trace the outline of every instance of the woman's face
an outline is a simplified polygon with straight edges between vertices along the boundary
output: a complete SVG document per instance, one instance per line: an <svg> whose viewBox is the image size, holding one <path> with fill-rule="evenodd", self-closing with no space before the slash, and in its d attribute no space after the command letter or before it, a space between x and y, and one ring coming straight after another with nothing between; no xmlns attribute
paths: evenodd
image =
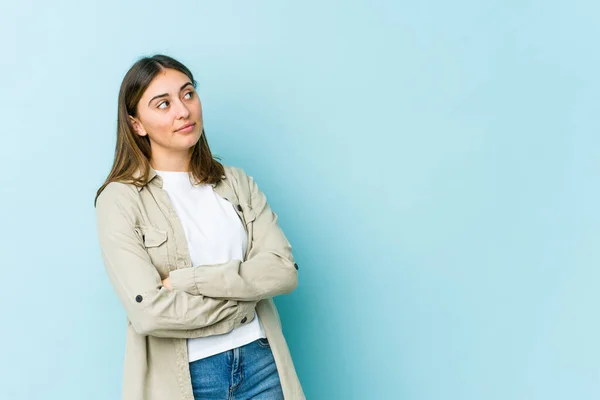
<svg viewBox="0 0 600 400"><path fill-rule="evenodd" d="M129 117L135 131L140 136L149 136L152 150L153 158L157 155L189 151L199 140L203 127L201 102L189 78L185 74L173 69L165 69L154 78L144 93L137 106L137 118Z"/></svg>

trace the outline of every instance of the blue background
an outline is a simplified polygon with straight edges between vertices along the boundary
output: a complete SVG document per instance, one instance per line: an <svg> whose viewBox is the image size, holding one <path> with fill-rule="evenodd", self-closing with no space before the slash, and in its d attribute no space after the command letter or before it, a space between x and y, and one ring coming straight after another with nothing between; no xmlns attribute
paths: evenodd
<svg viewBox="0 0 600 400"><path fill-rule="evenodd" d="M277 298L285 333L308 399L506 400L511 399L600 399L600 284L599 141L600 68L598 2L588 1L402 1L175 1L163 2L106 0L102 2L58 1L3 1L0 6L0 114L2 142L0 146L0 260L2 268L0 351L0 397L8 399L118 399L120 392L126 317L105 275L96 238L93 198L110 169L114 150L118 86L126 70L140 56L163 52L183 61L196 75L204 108L206 132L214 154L254 176L280 218L300 267L300 286L291 295Z"/></svg>

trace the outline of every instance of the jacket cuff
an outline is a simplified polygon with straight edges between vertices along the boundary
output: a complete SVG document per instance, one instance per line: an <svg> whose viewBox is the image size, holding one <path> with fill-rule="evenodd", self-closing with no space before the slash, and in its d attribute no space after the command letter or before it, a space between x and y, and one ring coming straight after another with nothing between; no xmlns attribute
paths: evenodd
<svg viewBox="0 0 600 400"><path fill-rule="evenodd" d="M198 285L196 283L195 268L184 268L172 271L171 271L169 275L171 284L173 290L182 291L192 295L199 295Z"/></svg>

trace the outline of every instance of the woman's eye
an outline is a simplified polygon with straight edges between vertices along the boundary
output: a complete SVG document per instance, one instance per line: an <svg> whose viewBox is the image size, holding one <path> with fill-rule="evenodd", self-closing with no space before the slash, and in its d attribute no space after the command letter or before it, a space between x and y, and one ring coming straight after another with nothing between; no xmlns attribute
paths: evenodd
<svg viewBox="0 0 600 400"><path fill-rule="evenodd" d="M163 101L158 104L157 108L162 109L166 108L168 105L168 101Z"/></svg>
<svg viewBox="0 0 600 400"><path fill-rule="evenodd" d="M193 96L193 92L191 91L189 92L187 92L184 96L184 98L189 99L191 99Z"/></svg>

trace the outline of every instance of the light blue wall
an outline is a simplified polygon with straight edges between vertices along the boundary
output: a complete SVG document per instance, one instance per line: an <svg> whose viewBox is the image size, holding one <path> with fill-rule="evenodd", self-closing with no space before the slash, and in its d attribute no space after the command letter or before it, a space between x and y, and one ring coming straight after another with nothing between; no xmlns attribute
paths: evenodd
<svg viewBox="0 0 600 400"><path fill-rule="evenodd" d="M301 275L298 290L277 300L292 353L308 399L505 400L600 399L600 211L600 149L598 113L600 102L599 6L594 1L427 1L423 2L361 1L211 1L127 2L108 0L101 3L74 1L50 2L4 1L0 6L0 114L2 142L0 146L0 258L2 270L0 349L0 398L12 400L102 400L119 398L124 347L125 316L104 272L96 239L93 197L110 168L114 146L117 90L124 72L140 56L164 51L186 63L197 76L209 142L224 162L244 168L263 188L294 248Z"/></svg>

